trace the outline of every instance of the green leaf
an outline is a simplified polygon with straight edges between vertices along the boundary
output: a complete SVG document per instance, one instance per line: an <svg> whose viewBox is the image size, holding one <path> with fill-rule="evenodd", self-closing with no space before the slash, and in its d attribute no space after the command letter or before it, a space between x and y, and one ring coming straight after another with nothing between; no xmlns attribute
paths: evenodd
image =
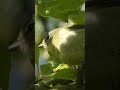
<svg viewBox="0 0 120 90"><path fill-rule="evenodd" d="M40 70L41 68L42 75L48 75L53 73L53 72L52 68L50 64L42 64L44 65L40 65Z"/></svg>
<svg viewBox="0 0 120 90"><path fill-rule="evenodd" d="M44 16L51 16L51 17L60 19L64 21L67 21L68 19L68 17L69 13L67 12L79 10L78 11L80 10L80 6L86 1L84 0L38 0L37 6L38 4L39 15Z"/></svg>
<svg viewBox="0 0 120 90"><path fill-rule="evenodd" d="M68 22L71 23L84 25L85 23L85 13L86 12L82 11L77 12L79 11L74 11L69 13L71 14L68 16Z"/></svg>
<svg viewBox="0 0 120 90"><path fill-rule="evenodd" d="M39 2L39 0L35 0L35 4L38 4Z"/></svg>
<svg viewBox="0 0 120 90"><path fill-rule="evenodd" d="M77 70L68 68L66 69L62 69L57 71L53 77L56 78L60 79L73 80L73 81L76 80L77 76L76 78L76 71Z"/></svg>
<svg viewBox="0 0 120 90"><path fill-rule="evenodd" d="M38 14L42 16L46 17L50 16L54 18L64 20L62 21L67 21L68 14L67 13L55 12L54 9L50 8L51 9L47 9L46 6L42 5L44 6L38 7Z"/></svg>
<svg viewBox="0 0 120 90"><path fill-rule="evenodd" d="M53 70L56 71L63 69L68 68L70 67L66 64L59 64L58 67L57 67Z"/></svg>

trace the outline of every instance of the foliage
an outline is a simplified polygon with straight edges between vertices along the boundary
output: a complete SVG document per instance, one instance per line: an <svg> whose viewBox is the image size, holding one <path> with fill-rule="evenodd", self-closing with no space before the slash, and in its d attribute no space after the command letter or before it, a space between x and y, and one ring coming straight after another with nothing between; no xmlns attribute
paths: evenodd
<svg viewBox="0 0 120 90"><path fill-rule="evenodd" d="M69 20L69 21L71 20L75 23L84 24L85 22L84 14L85 14L83 10L81 10L81 7L85 1L83 0L36 0L36 3L38 7L37 6L38 12L38 14L45 17L50 16L54 18L60 19L66 22Z"/></svg>
<svg viewBox="0 0 120 90"><path fill-rule="evenodd" d="M76 67L74 66L70 66L66 64L64 64L57 59L57 58L52 55L51 54L49 59L48 57L48 62L45 64L40 65L40 68L39 65L39 55L42 54L38 52L43 50L38 48L37 44L35 47L35 59L38 70L40 69L41 70L41 74L40 72L39 75L36 76L36 82L35 87L41 89L59 90L63 90L72 89L72 90L76 89L76 84L77 74ZM70 24L80 24L84 25L85 23L85 10L83 9L85 1L86 0L35 0L36 8L36 9L38 16L46 17L50 17L61 20Z"/></svg>

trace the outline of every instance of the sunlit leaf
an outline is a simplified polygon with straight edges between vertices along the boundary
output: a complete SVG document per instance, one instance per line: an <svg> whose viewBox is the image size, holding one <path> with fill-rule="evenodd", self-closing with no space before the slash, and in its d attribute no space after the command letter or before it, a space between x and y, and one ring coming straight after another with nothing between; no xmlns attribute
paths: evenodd
<svg viewBox="0 0 120 90"><path fill-rule="evenodd" d="M40 65L40 70L41 68L42 75L47 75L53 73L53 72L52 68L50 64L44 64Z"/></svg>
<svg viewBox="0 0 120 90"><path fill-rule="evenodd" d="M68 69L70 68L66 69L58 70L54 76L52 77L60 79L72 80L76 80L77 76L76 78L76 71L73 69Z"/></svg>
<svg viewBox="0 0 120 90"><path fill-rule="evenodd" d="M68 68L70 67L66 64L58 64L60 65L53 70L56 71L63 69Z"/></svg>

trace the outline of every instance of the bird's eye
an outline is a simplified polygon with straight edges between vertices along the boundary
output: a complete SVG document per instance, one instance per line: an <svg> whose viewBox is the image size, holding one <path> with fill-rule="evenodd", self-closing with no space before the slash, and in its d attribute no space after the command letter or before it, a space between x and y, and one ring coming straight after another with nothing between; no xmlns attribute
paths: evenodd
<svg viewBox="0 0 120 90"><path fill-rule="evenodd" d="M34 32L34 26L35 24L33 20L29 21L25 24L23 28L24 30L24 35L28 34L29 33Z"/></svg>
<svg viewBox="0 0 120 90"><path fill-rule="evenodd" d="M49 36L50 35L46 36L45 41L49 40Z"/></svg>
<svg viewBox="0 0 120 90"><path fill-rule="evenodd" d="M28 25L28 30L33 30L34 26L34 23L32 23Z"/></svg>

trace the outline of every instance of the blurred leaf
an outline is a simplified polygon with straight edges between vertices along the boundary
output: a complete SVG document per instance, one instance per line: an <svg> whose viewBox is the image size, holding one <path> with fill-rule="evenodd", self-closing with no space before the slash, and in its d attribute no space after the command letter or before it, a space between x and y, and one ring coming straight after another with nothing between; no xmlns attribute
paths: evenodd
<svg viewBox="0 0 120 90"><path fill-rule="evenodd" d="M42 64L44 65L40 65L40 70L41 68L42 75L46 75L54 73L53 72L52 68L50 64Z"/></svg>
<svg viewBox="0 0 120 90"><path fill-rule="evenodd" d="M40 3L38 1L40 0L35 0L35 4L36 4Z"/></svg>
<svg viewBox="0 0 120 90"><path fill-rule="evenodd" d="M76 78L76 70L68 68L69 69L66 69L58 70L53 77L54 78L63 79L70 80L74 80L72 81L76 80L77 76Z"/></svg>
<svg viewBox="0 0 120 90"><path fill-rule="evenodd" d="M36 65L38 65L39 57L39 50L40 50L38 46L38 45L35 44L35 61Z"/></svg>
<svg viewBox="0 0 120 90"><path fill-rule="evenodd" d="M66 64L59 64L59 66L53 70L56 71L63 69L68 68L70 67Z"/></svg>
<svg viewBox="0 0 120 90"><path fill-rule="evenodd" d="M31 90L47 90L49 89L41 85L37 84L35 84L34 89Z"/></svg>
<svg viewBox="0 0 120 90"><path fill-rule="evenodd" d="M77 11L75 10L80 11L80 6L86 1L82 0L39 0L37 4L38 5L39 15L44 16L49 16L60 19L64 21L67 21L68 20L68 16L70 13L68 12L73 11Z"/></svg>
<svg viewBox="0 0 120 90"><path fill-rule="evenodd" d="M68 17L68 22L71 23L84 25L85 23L85 12L83 11L78 11L80 12L76 11L72 11L74 12L69 12L71 13Z"/></svg>

